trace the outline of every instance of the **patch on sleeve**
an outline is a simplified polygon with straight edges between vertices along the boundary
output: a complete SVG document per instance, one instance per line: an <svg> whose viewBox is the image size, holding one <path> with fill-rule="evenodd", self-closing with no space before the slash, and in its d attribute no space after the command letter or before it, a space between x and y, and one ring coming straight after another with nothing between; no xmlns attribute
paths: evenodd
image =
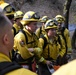
<svg viewBox="0 0 76 75"><path fill-rule="evenodd" d="M24 47L25 43L22 39L20 42L20 44L23 48Z"/></svg>

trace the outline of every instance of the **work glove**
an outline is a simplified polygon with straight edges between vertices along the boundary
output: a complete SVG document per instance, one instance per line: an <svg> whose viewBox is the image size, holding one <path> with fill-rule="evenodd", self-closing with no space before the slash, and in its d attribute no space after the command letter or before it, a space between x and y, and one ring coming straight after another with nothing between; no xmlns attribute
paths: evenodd
<svg viewBox="0 0 76 75"><path fill-rule="evenodd" d="M59 54L56 61L57 66L58 65L61 65L61 60L62 58Z"/></svg>

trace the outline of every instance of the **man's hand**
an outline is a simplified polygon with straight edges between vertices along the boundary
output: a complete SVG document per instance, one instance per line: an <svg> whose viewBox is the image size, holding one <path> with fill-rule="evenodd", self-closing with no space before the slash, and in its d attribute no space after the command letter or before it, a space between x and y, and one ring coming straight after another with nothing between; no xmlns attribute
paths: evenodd
<svg viewBox="0 0 76 75"><path fill-rule="evenodd" d="M28 51L33 52L34 52L34 48L28 48Z"/></svg>
<svg viewBox="0 0 76 75"><path fill-rule="evenodd" d="M48 60L46 62L47 65L50 65L52 62Z"/></svg>

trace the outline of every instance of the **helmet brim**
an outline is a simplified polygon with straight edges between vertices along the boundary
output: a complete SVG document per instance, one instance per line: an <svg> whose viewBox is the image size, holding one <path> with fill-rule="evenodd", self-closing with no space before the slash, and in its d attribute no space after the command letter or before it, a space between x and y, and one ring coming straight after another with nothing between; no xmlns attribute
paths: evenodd
<svg viewBox="0 0 76 75"><path fill-rule="evenodd" d="M6 16L10 15L14 15L15 12L10 12L12 13L5 13Z"/></svg>
<svg viewBox="0 0 76 75"><path fill-rule="evenodd" d="M40 21L37 19L24 19L26 20L22 20L25 21Z"/></svg>
<svg viewBox="0 0 76 75"><path fill-rule="evenodd" d="M21 20L21 22L23 25L27 24L31 22L36 22L34 21L38 22L40 20L34 19L27 19L25 20Z"/></svg>
<svg viewBox="0 0 76 75"><path fill-rule="evenodd" d="M32 20L23 20L19 21L23 24L21 25L25 25L31 22L36 22L34 21L38 22L40 20L36 20L30 19Z"/></svg>
<svg viewBox="0 0 76 75"><path fill-rule="evenodd" d="M57 26L51 26L53 27L49 27L45 28L45 30L55 28L53 29L57 29Z"/></svg>

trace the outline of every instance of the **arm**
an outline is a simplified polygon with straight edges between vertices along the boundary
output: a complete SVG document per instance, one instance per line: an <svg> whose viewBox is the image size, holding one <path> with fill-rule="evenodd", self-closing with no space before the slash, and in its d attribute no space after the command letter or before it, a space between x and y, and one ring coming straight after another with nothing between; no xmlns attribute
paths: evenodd
<svg viewBox="0 0 76 75"><path fill-rule="evenodd" d="M17 50L18 50L21 55L23 59L26 59L32 56L33 54L32 53L28 51L28 46L27 48L25 37L22 33L19 33L15 36L14 41L14 49Z"/></svg>
<svg viewBox="0 0 76 75"><path fill-rule="evenodd" d="M44 64L48 64L48 65L52 62L48 60L46 60L41 54L39 62ZM39 46L41 49L43 53L43 51L44 41L41 37L39 40Z"/></svg>
<svg viewBox="0 0 76 75"><path fill-rule="evenodd" d="M72 48L71 41L70 34L68 29L66 29L64 33L65 38L67 43L67 52L72 52Z"/></svg>
<svg viewBox="0 0 76 75"><path fill-rule="evenodd" d="M40 36L40 29L39 27L36 31L36 34L39 39Z"/></svg>
<svg viewBox="0 0 76 75"><path fill-rule="evenodd" d="M65 43L63 38L62 37L61 35L60 38L61 43L60 48L61 46L59 54L62 58L63 57L66 51Z"/></svg>

